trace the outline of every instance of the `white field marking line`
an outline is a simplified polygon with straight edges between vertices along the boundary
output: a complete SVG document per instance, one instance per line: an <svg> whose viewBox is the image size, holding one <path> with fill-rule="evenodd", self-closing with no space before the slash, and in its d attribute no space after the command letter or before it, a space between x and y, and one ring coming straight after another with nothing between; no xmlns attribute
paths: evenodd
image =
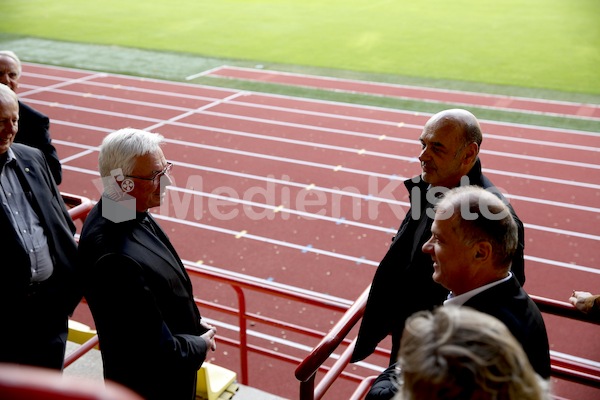
<svg viewBox="0 0 600 400"><path fill-rule="evenodd" d="M519 200L529 202L535 201L536 203L541 204L558 207L567 208L589 212L596 213L600 213L600 208L594 207L590 207L581 205L558 202L550 200L540 199L533 199L528 197L510 194L502 193L508 199Z"/></svg>
<svg viewBox="0 0 600 400"><path fill-rule="evenodd" d="M304 188L308 185L304 183L297 183L290 181L280 179L276 179L229 170L216 168L181 162L177 162L177 166L183 166L192 169L202 170L215 173L274 183L301 188ZM505 197L522 201L543 204L558 207L587 211L596 213L600 213L600 208L591 207L575 204L566 203L515 195L504 193ZM315 186L314 190L318 190L324 192L344 195L361 199L369 198L371 200L409 207L411 205L408 202L400 201L379 197L375 197L370 195L356 194L352 192L337 190L333 190L325 187ZM410 178L400 177L396 179L403 181Z"/></svg>
<svg viewBox="0 0 600 400"><path fill-rule="evenodd" d="M289 72L270 70L262 70L253 68L225 65L212 70L217 70L226 68L230 69L277 75L300 77L304 77L312 79L322 80L326 80L367 85L402 88L428 91L451 94L459 94L472 95L478 97L484 97L502 99L512 99L535 102L577 106L588 106L600 108L600 104L590 103L581 103L565 101L523 97L493 94L476 92L436 88L409 85L367 81L363 81L344 78L330 77Z"/></svg>
<svg viewBox="0 0 600 400"><path fill-rule="evenodd" d="M375 225L370 225L346 219L342 221L338 218L329 217L314 213L302 212L295 210L286 208L281 211L306 216L310 218L323 220L342 224L346 224L373 230L394 234L397 229L380 227ZM269 208L274 209L280 207L262 203L256 203L213 194L169 185L168 190L172 190L225 200L235 203L247 204L263 208ZM600 236L578 232L547 227L533 224L523 224L526 228L543 232L557 233L557 234L599 241ZM362 200L369 198L369 201L377 201L383 203L399 204L408 207L409 203L365 195L358 195L352 192L347 192L340 190L334 190L315 186L312 190L321 190L325 192L332 192L346 196L358 198ZM233 173L235 174L229 174L246 178L256 179L288 186L295 186L301 188L305 188L306 184L295 183L290 181L275 179L266 179L254 175ZM99 176L98 172L82 168L67 165L63 165L64 169L86 174ZM205 168L192 164L181 163L177 162L177 166L185 166L191 168L207 170L212 172L223 173L228 171L210 168Z"/></svg>
<svg viewBox="0 0 600 400"><path fill-rule="evenodd" d="M307 187L307 183L298 183L293 181L266 177L234 171L187 163L177 161L176 164L179 167L185 167L193 169L225 175L255 180L263 182L269 182L303 189ZM376 201L382 203L386 203L408 207L411 205L407 202L365 194L358 193L337 189L315 186L312 190L341 195L356 198L362 200ZM91 150L79 153L81 157L90 153L99 151L99 147L77 144L60 140L53 140L54 143L60 144L65 146L76 147ZM63 168L86 173L90 173L84 171L92 171L63 164ZM79 157L71 156L68 161ZM64 158L61 162L67 162ZM575 207L579 210L580 206Z"/></svg>
<svg viewBox="0 0 600 400"><path fill-rule="evenodd" d="M289 242L268 238L261 236L246 233L243 237L249 239L261 242L277 245L302 251L314 253L354 262L358 264L365 264L373 266L378 266L379 262L368 260L365 258L359 258L329 251L318 249L314 247L308 247L305 245L299 245ZM232 230L180 219L172 217L156 214L156 218L184 225L230 235L236 237L240 232ZM588 272L596 274L600 274L600 269L596 269L558 261L545 259L538 257L524 256L525 259L563 268Z"/></svg>
<svg viewBox="0 0 600 400"><path fill-rule="evenodd" d="M369 138L381 141L381 135L354 131L350 131L332 128L326 128L314 125L288 123L281 121L243 116L234 114L210 111L207 110L216 105L226 103L255 108L276 110L303 115L311 115L347 121L355 121L395 127L399 124L394 122L374 119L370 119L317 112L299 110L273 106L264 106L232 100L246 95L250 92L239 92L223 99L217 99L205 97L185 96L188 97L212 102L197 109L191 109L182 107L122 98L111 96L91 94L87 98L94 98L104 101L110 101L184 112L181 116L168 120L175 121L195 113L202 112L212 115L235 119L246 120L278 125L296 127L346 135ZM505 140L515 142L594 152L600 152L600 147L585 146L537 140L498 136L500 135L484 134L485 139ZM421 145L418 140L386 136L383 140L410 144ZM70 95L78 97L82 96L82 92L63 90L54 90L50 92ZM422 126L413 124L403 124L401 128L422 129ZM28 99L29 103L44 104L42 100ZM554 159L540 158L536 161L547 162ZM480 153L487 153L494 154L491 150L482 149ZM505 155L511 158L513 153L499 153L496 155ZM165 124L164 123L148 128L155 129ZM156 94L164 94L163 91ZM514 158L520 158L516 154Z"/></svg>
<svg viewBox="0 0 600 400"><path fill-rule="evenodd" d="M315 125L300 124L260 118L249 117L210 111L205 111L202 113L233 119L256 122L272 125L306 129L315 131L332 132L347 135L356 136L353 131L348 131L331 128L326 128ZM501 157L521 159L554 164L595 169L600 169L600 165L557 159L511 153L482 149L479 154L488 154ZM229 131L228 133L245 136L249 136L254 135L265 140L276 141L283 141L284 139L271 136L267 135L261 135L237 131ZM366 151L368 153L382 157L396 159L405 159L403 157L390 154ZM317 144L310 142L288 139L285 140L292 143L307 146L317 146ZM404 139L394 140L395 141L409 143L421 146L419 140ZM353 150L350 148L344 148L337 146L332 146L330 148ZM380 137L382 135L373 135L373 139ZM320 146L330 146L323 144ZM417 157L409 157L414 159Z"/></svg>
<svg viewBox="0 0 600 400"><path fill-rule="evenodd" d="M287 212L294 214L306 216L310 218L324 220L330 222L352 225L359 227L395 234L396 230L391 228L385 228L374 225L370 225L350 220L346 220L340 221L340 219L321 215L315 213L301 212L297 210L287 209L283 209L282 212ZM246 204L268 209L269 208L274 209L280 207L262 203L256 203L213 194L211 193L201 192L185 188L170 186L167 189L197 195L204 195L207 197L217 198L235 203ZM524 228L545 232L555 233L568 236L577 237L590 240L600 241L600 236L578 232L548 227L532 224L524 224ZM90 175L99 176L98 172L77 167L73 167L65 164L62 168ZM273 182L279 181L289 185L289 181L273 180ZM346 196L348 192L338 191ZM361 195L361 200L368 196ZM375 197L369 199L375 201ZM177 163L177 165L182 165L182 163ZM306 187L306 185L301 185L301 187ZM317 190L316 186L313 190ZM236 231L235 234L240 233Z"/></svg>
<svg viewBox="0 0 600 400"><path fill-rule="evenodd" d="M61 80L61 82L53 85L37 87L37 89L19 93L19 97L27 98L28 94L29 95L40 93L47 92L51 93L55 91L58 91L60 87L66 86L79 83L84 83L90 80L95 79L98 77L104 77L107 75L103 73L96 73L91 75L75 79Z"/></svg>
<svg viewBox="0 0 600 400"><path fill-rule="evenodd" d="M577 237L591 240L600 241L600 236L596 235L577 232L560 229L542 226L528 223L524 223L524 227L529 229L542 230L546 232Z"/></svg>
<svg viewBox="0 0 600 400"><path fill-rule="evenodd" d="M542 264L580 271L588 273L596 274L600 275L600 269L590 267L582 266L570 263L562 262L539 257L525 255L524 259Z"/></svg>
<svg viewBox="0 0 600 400"><path fill-rule="evenodd" d="M235 93L228 97L224 99L217 100L196 109L189 109L185 112L179 115L173 117L165 121L161 121L161 122L148 127L144 130L148 131L152 131L161 127L167 125L173 124L181 119L205 110L206 109L217 105L227 101L227 100L236 98L244 95L243 91L238 93Z"/></svg>
<svg viewBox="0 0 600 400"><path fill-rule="evenodd" d="M111 77L116 77L121 79L139 83L140 82L154 82L162 84L166 84L172 86L200 88L205 88L216 92L220 91L230 93L236 92L239 90L225 88L214 86L185 83L174 81L164 80L145 77L136 77L129 75L114 73L101 73L93 71L70 68L51 66L41 64L27 63L23 62L22 65L30 64L53 70L74 71L87 74L90 76ZM23 71L21 76L28 76L37 77L61 81L69 81L71 78L64 78L59 76L35 73L31 72ZM122 86L118 84L110 84L96 83L107 87ZM160 94L160 91L155 92Z"/></svg>
<svg viewBox="0 0 600 400"><path fill-rule="evenodd" d="M183 167L226 175L255 180L263 182L268 182L301 188L305 188L307 184L284 180L266 177L229 170L181 162L176 163ZM505 193L505 198L559 207L580 210L596 213L600 213L600 208L591 207L537 198L533 198ZM367 195L359 194L352 192L331 189L317 186L315 189L323 192L336 194L363 199L367 197L371 200L376 201L409 207L409 203L395 200ZM63 124L83 129L100 131L104 133L110 132L111 130L98 127L68 122L63 121ZM56 143L69 147L78 147L86 149L98 150L99 148L85 145L78 145L72 142L68 142L60 140L52 140ZM530 179L530 176L524 174L506 173L502 171L484 169L485 172L490 171L499 175L516 176L525 179ZM403 177L396 177L400 180L404 180L409 178ZM548 179L553 183L562 183L562 182Z"/></svg>
<svg viewBox="0 0 600 400"><path fill-rule="evenodd" d="M222 98L224 97L212 97L200 95L192 95L184 93L173 92L169 92L158 90L117 84L113 84L91 81L85 81L86 85L114 90L120 90L145 94L150 94L163 96L169 98L198 100L211 102ZM66 94L72 94L73 96L80 97L88 94L88 92L60 89L62 90L49 90L48 92L52 93L56 92ZM103 99L109 97L101 94L90 94L90 97ZM20 87L43 88L43 87L26 84L20 84ZM223 93L229 96L240 91L229 90ZM124 98L119 98L121 102L130 101L136 101ZM210 87L205 87L206 91L210 89ZM169 107L182 108L175 106L171 106ZM163 105L166 107L169 105Z"/></svg>
<svg viewBox="0 0 600 400"><path fill-rule="evenodd" d="M171 143L221 152L240 155L262 159L311 167L328 170L332 170L338 166L306 161L287 157L272 156L259 153L200 144L171 139L164 139ZM351 173L356 175L371 176L392 180L403 180L408 178L362 170L344 167L340 167L336 171ZM548 179L552 179L554 182L566 185L577 186L587 188L595 188L600 187L600 185L588 184L588 183L540 177L530 175L529 179L534 180L546 181ZM508 176L516 176L511 172L508 171L504 173Z"/></svg>
<svg viewBox="0 0 600 400"><path fill-rule="evenodd" d="M596 208L567 203L555 202L549 200L506 194L504 197L517 199L524 201L541 204L546 204L554 206L594 212L598 212ZM495 174L534 180L535 179L558 184L575 185L577 182L557 179L536 177L528 175L487 169L483 168L484 172L490 171ZM178 163L190 168L201 169L224 174L248 177L252 179L262 179L262 177L258 177L254 175L246 175L227 170L212 168L199 168L196 164L182 163ZM104 132L109 132L109 130L84 125L61 121L54 121L58 124L64 123L64 125L73 126L85 129L95 129ZM196 143L185 142L169 139L165 139L165 141L185 146L205 148L205 145L200 145ZM403 181L410 178L393 175L383 177L386 179L398 181L399 180ZM63 145L76 147L73 143L59 140L54 140L55 142ZM589 187L600 189L600 185L588 185L586 186ZM379 201L386 201L385 199L379 198L374 198ZM409 205L404 202L399 202L400 205ZM291 159L285 159L284 162L291 162ZM331 166L327 167L320 167L332 170ZM298 184L298 186L304 187L307 185ZM321 188L322 191L327 191L327 188ZM288 182L283 180L278 183ZM575 186L583 186L581 183ZM369 172L363 175L370 175ZM345 193L339 191L335 193ZM360 194L359 198L364 198ZM351 193L346 195L352 196Z"/></svg>
<svg viewBox="0 0 600 400"><path fill-rule="evenodd" d="M202 125L182 123L177 126L183 126L228 134L231 135L276 142L291 144L313 148L318 148L332 150L354 154L357 154L362 149L345 147L295 139L291 139L275 136L253 133L214 127L206 125ZM414 156L410 157L372 151L368 150L364 150L359 154L410 162L419 162ZM324 128L312 128L312 126L297 126L305 129L326 131L331 132L341 133L342 131ZM205 111L204 114L219 114ZM273 123L276 125L282 125L278 123ZM244 121L249 119L242 118Z"/></svg>
<svg viewBox="0 0 600 400"><path fill-rule="evenodd" d="M115 73L96 73L99 75L117 77L137 82L141 81L148 82L155 82L177 86L207 88L217 91L231 92L237 90L224 88L216 86L202 85L178 82L145 77L144 78ZM22 65L32 65L52 70L65 71L76 71L92 75L96 72L75 68L70 68L27 62L22 62ZM510 96L511 98L518 99L548 102L554 102L557 104L570 104L595 107L600 107L600 105L592 103L577 103L562 101ZM471 93L477 96L485 96L489 97L502 96L493 94L475 92L457 91L452 91L448 89L432 88L424 88L427 90L433 90L443 92L458 93L467 94ZM67 80L59 76L35 73L24 71L21 76L33 76L44 77L59 80ZM362 108L383 109L375 106L364 106L340 103L324 100L315 100L324 103L331 103ZM332 78L320 76L296 74L295 75L316 78L334 80L343 80L343 78ZM296 99L298 98L285 95L266 94L261 92L250 92L255 94ZM400 113L413 115L417 114L424 115L433 115L429 113L414 112L386 109L393 111L397 111ZM225 65L217 68L245 69L255 71L254 69L250 68L237 67ZM369 84L377 83L386 87L387 83L358 81L349 80L349 82L363 82ZM413 86L404 86L408 88L424 89L423 87ZM283 75L293 75L295 73L277 72ZM402 88L402 85L396 85ZM499 121L498 124L503 124Z"/></svg>
<svg viewBox="0 0 600 400"><path fill-rule="evenodd" d="M593 273L596 274L600 274L600 269L593 268L554 260L547 259L539 257L524 255L525 260L533 261L541 264L545 264L559 267L569 269ZM214 227L209 225L196 223L185 220L164 216L159 214L155 214L156 219L157 218L163 219L186 225L194 226L202 229L214 231L235 236L239 234L239 231L230 230L222 228ZM94 176L99 176L99 172L87 169L65 165L63 169ZM277 242L276 244L280 244L285 247L290 247L302 250L312 250L313 248L308 249L306 246L293 245L295 246L288 245L288 242ZM261 240L261 236L245 234L243 238L248 238L262 242L273 243L270 239ZM537 229L544 230L544 227L532 226L531 229ZM329 252L328 254L320 253L319 254L331 255L332 253L334 256L338 253L333 253ZM360 259L361 262L366 259Z"/></svg>
<svg viewBox="0 0 600 400"><path fill-rule="evenodd" d="M310 99L285 95L246 91L250 94L260 97L278 98L285 99L301 103L307 103L327 105L332 105L349 109L358 109L378 111L396 114L401 118L405 116L420 116L429 117L433 115L432 113L420 112L412 112L403 110L367 105L362 105L317 99ZM488 125L492 125L500 127L514 127L529 130L538 130L558 133L570 135L577 135L581 136L598 137L597 133L593 132L562 128L551 127L498 121L477 118L479 121ZM410 127L415 126L414 124L405 124ZM384 124L391 121L383 120ZM403 122L400 118L397 122ZM422 129L422 125L418 126Z"/></svg>
<svg viewBox="0 0 600 400"><path fill-rule="evenodd" d="M177 121L190 115L203 112L203 113L232 119L257 122L273 125L299 128L353 136L369 137L375 139L379 139L381 135L362 133L331 128L326 128L315 125L300 124L281 121L250 117L210 111L206 111L209 107L227 102L229 98L233 99L245 95L245 92L239 92L225 99L220 99L197 109L192 109L147 102L123 99L117 97L93 95L88 97L97 98L101 100L125 103L170 110L185 111L184 113L168 120L161 120L146 130L151 130ZM600 165L550 158L524 155L482 149L479 153L511 158L530 160L546 163L596 169L600 169ZM261 135L238 131L221 130L226 133L243 136L260 138L264 140L285 142L305 146L332 149L354 153L355 149L328 145L298 140L287 139L266 135ZM378 152L366 151L365 154L386 158L407 160L401 156ZM420 145L419 141L416 140L386 137L384 140ZM55 104L29 98L29 103L49 105ZM600 148L587 148L581 147L577 150L600 151ZM569 148L554 143L553 146L561 148ZM199 125L199 128L218 129ZM68 92L60 90L56 93ZM70 92L70 94L80 92ZM395 124L387 123L391 126ZM135 115L134 117L143 117Z"/></svg>
<svg viewBox="0 0 600 400"><path fill-rule="evenodd" d="M247 233L242 237L249 239L302 251L309 253L313 253L328 256L334 258L350 261L360 264L365 264L373 266L378 266L379 262L366 259L333 252L312 247L308 247L307 244L303 245L295 244L291 242L283 241ZM155 215L156 218L198 228L235 236L236 236L241 232L233 230L181 219L162 215Z"/></svg>
<svg viewBox="0 0 600 400"><path fill-rule="evenodd" d="M259 92L246 91L247 94L263 97L279 98L292 100L297 102L321 104L333 105L350 109L355 108L383 111L401 116L408 115L412 116L416 115L431 116L431 113L415 112L365 105L361 105L314 99L308 99L297 97ZM490 125L513 127L530 130L539 130L560 133L597 137L598 135L594 132L581 131L570 129L540 126L480 119L480 121ZM85 84L111 88L117 86L132 91L160 94L173 97L177 97L201 99L214 99L208 97L183 94L176 92L169 92L122 85L108 84L90 81ZM143 82L154 82L176 86L191 87L215 91L221 91L229 93L238 92L234 90L205 85L188 84L163 80L144 78ZM129 80L135 83L143 79L124 75L114 74L103 74L107 76L116 77ZM50 75L33 74L29 73L29 75L43 77L57 80L60 78ZM73 70L66 68L60 68L54 67L50 69ZM410 127L415 125L406 124L405 126ZM246 105L253 103L242 103ZM28 75L26 72L22 75ZM390 121L381 121L387 123Z"/></svg>
<svg viewBox="0 0 600 400"><path fill-rule="evenodd" d="M296 210L294 209L263 203L259 203L251 201L199 191L179 187L169 186L167 190L186 193L207 198L212 198L221 200L236 204L266 209L274 211L277 210L278 213L286 213L303 217L331 222L342 225L348 225L386 233L395 234L396 230L375 225L363 223L352 220L337 218L319 214Z"/></svg>
<svg viewBox="0 0 600 400"><path fill-rule="evenodd" d="M555 183L561 185L580 187L582 188L600 190L600 184L589 183L548 177L543 177L535 175L525 174L509 171L503 171L494 169L486 168L482 168L482 171L489 175L493 174L512 177L539 181L544 182ZM521 197L521 199L526 199L530 197Z"/></svg>
<svg viewBox="0 0 600 400"><path fill-rule="evenodd" d="M239 67L223 66L226 68L278 75L301 77L325 81L333 81L349 83L355 83L359 85L398 88L427 91L448 94L460 94L478 97L483 97L500 100L507 99L530 102L537 104L542 104L544 103L577 107L584 107L599 108L599 105L592 103L578 103L572 102L501 95L444 89L404 85L398 84L389 84L378 82L350 80L350 79L326 77L314 75L308 75L275 71L268 71ZM493 110L500 110L530 114L566 117L575 119L592 120L598 120L598 117L589 117L573 114L558 113L497 106L490 106L452 100L443 101L441 100L394 95L390 95L366 92L358 90L342 89L338 88L332 89L315 87L314 85L305 84L297 85L292 86L297 86L327 90L334 90L339 92L365 94L380 97L389 97L409 100L413 100L437 104L455 104ZM256 81L252 79L231 77L225 78Z"/></svg>
<svg viewBox="0 0 600 400"><path fill-rule="evenodd" d="M266 105L236 101L229 102L235 105L293 113L304 115L319 116L327 118L338 119L349 121L362 122L375 124L394 127L398 127L400 122L382 120L327 113L275 106ZM484 139L504 140L514 142L533 144L544 146L564 148L585 151L600 152L600 147L595 147L539 140L496 135L483 132ZM385 140L415 144L420 144L419 140L393 137L387 136ZM423 130L423 125L412 124L403 122L401 128ZM358 132L356 132L357 136L379 139L381 135ZM341 133L349 134L354 131L342 131ZM544 127L539 127L539 130L545 130ZM221 113L225 115L236 115L232 114Z"/></svg>
<svg viewBox="0 0 600 400"><path fill-rule="evenodd" d="M194 114L194 109L178 116L173 117L167 121L129 114L111 112L107 111L67 105L63 103L58 104L66 109L73 109L81 111L116 116L120 115L126 118L154 122L156 123L146 130L154 129L161 126L172 125L218 131L229 134L254 138L258 138L269 141L278 142L282 142L310 147L315 147L340 151L351 153L357 153L358 149L329 145L291 139L280 138L273 136L256 134L201 125L185 123L178 123L177 120L185 117ZM577 167L596 169L600 169L600 165L540 157L528 156L511 153L501 152L486 150L481 150L481 154L489 154L502 157L531 160L539 162ZM353 132L325 128L309 125L286 123L268 120L234 116L226 114L202 111L208 114L224 115L228 118L235 119L259 121L265 123L280 126L295 127L305 129L339 133L343 132L348 135L354 135ZM365 151L362 154L378 157L387 158L412 162L419 162L415 157L408 157L379 152ZM29 103L47 105L57 107L52 103L30 99ZM403 141L418 144L418 141L410 140ZM241 93L232 96L237 97L245 94ZM173 107L169 109L177 109Z"/></svg>
<svg viewBox="0 0 600 400"><path fill-rule="evenodd" d="M213 68L194 74L190 75L186 77L185 78L186 81L192 80L196 78L200 77L213 73L213 72L222 68L222 66L218 66Z"/></svg>
<svg viewBox="0 0 600 400"><path fill-rule="evenodd" d="M580 183L573 181L550 178L538 177L530 175L488 169L484 168L484 172L491 172L492 174L503 175L533 180L537 180L566 185L578 186L586 188L600 189L600 185ZM553 202L543 199L532 198L523 196L514 196L506 193L505 197L509 198L513 198L534 203L545 204L549 204L555 206L596 212L596 209L586 206L567 203ZM109 130L101 129L96 129L96 127L55 120L54 123L77 127L85 129L95 129L104 132L109 132ZM200 148L207 148L206 146L195 143L168 139L164 141L186 146ZM379 176L383 178L396 181L409 179L410 178L393 175ZM57 143L67 146L76 147L72 142L53 140ZM309 165L311 166L324 169L333 170L333 166L322 165ZM231 171L214 169L215 172L230 174ZM213 147L212 150L219 151L227 151L222 148ZM295 163L290 159L285 159L285 163ZM350 170L339 168L345 172L354 173ZM361 174L364 175L373 175L368 171ZM187 164L190 168L194 168L194 164ZM296 161L297 164L306 165L300 161ZM270 159L267 155L264 158ZM237 151L228 151L235 153Z"/></svg>
<svg viewBox="0 0 600 400"><path fill-rule="evenodd" d="M301 183L288 180L260 176L236 171L210 167L196 164L192 164L178 161L175 165L193 169L231 176L255 180L262 182L279 184L285 186L289 186L304 189L309 185L306 183ZM355 198L362 200L369 200L408 207L410 206L410 202L401 201L394 199L380 197L369 194L363 194L350 191L346 191L339 189L329 188L315 185L312 189L314 191L320 191L328 193L337 194Z"/></svg>
<svg viewBox="0 0 600 400"><path fill-rule="evenodd" d="M167 190L191 194L197 196L222 200L235 204L239 204L266 209L277 210L282 213L287 213L304 217L338 223L344 225L350 225L372 230L395 234L396 230L375 225L363 223L347 219L341 220L337 218L319 214L302 211L265 203L261 203L205 192L184 188L169 186ZM532 224L525 223L524 227L529 229L543 231L592 240L600 241L600 236L589 234L548 227Z"/></svg>
<svg viewBox="0 0 600 400"><path fill-rule="evenodd" d="M68 157L63 158L60 160L61 164L64 164L77 159L84 157L97 151L99 150L96 148L92 148L94 149L90 149L77 153L76 153ZM56 143L62 144L61 141L52 140L55 144Z"/></svg>
<svg viewBox="0 0 600 400"><path fill-rule="evenodd" d="M46 105L55 107L60 106L66 109L72 109L85 112L90 112L98 114L103 114L141 120L151 122L156 122L156 126L163 126L169 124L178 125L175 120L193 114L195 111L188 109L187 113L178 117L174 117L172 122L135 115L105 111L83 107L79 107L62 103L57 104L44 101L29 99L29 103ZM510 158L532 160L546 163L596 169L600 169L600 165L547 158L521 155L513 153L500 152L482 149L480 153ZM349 135L354 135L354 132L330 129L310 125L287 123L262 119L236 116L225 114L209 112L203 111L209 114L224 115L228 118L254 121L258 121L269 124L280 126L296 127L313 130L338 133L342 132ZM260 137L265 140L274 141L282 141L311 147L320 146L353 153L357 151L356 149L339 147L338 146L330 147L324 144L318 145L312 142L300 141L292 141L292 139L284 139L266 135L260 135L238 131L234 131L222 129L221 132L251 137ZM417 162L415 157L403 158L405 157L389 154L376 152L366 151L365 154L401 160ZM221 128L216 128L193 124L183 123L179 126L183 126L213 130L218 130ZM409 140L404 141L418 144L419 141ZM239 93L240 96L245 94Z"/></svg>
<svg viewBox="0 0 600 400"><path fill-rule="evenodd" d="M288 186L294 186L300 188L304 188L308 185L304 183L298 183L280 179L276 179L229 170L222 169L181 162L177 162L177 166L183 166L188 168L200 170L255 180L280 184ZM559 202L548 200L508 194L504 193L503 195L508 198L529 202L548 205L558 207L574 209L596 213L600 213L600 208L584 206L582 205ZM314 190L337 194L363 199L369 198L369 200L409 207L411 203L394 199L371 196L370 194L365 195L352 192L331 189L319 186L315 186ZM397 177L402 181L409 178Z"/></svg>

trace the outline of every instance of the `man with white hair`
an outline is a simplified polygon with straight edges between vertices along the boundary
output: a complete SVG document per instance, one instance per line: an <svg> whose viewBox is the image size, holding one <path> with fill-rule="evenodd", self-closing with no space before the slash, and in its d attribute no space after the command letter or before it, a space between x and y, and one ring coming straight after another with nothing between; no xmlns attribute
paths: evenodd
<svg viewBox="0 0 600 400"><path fill-rule="evenodd" d="M166 159L161 148L163 137L158 134L128 128L116 131L105 137L100 147L99 168L105 187L105 194L88 215L82 229L79 245L79 264L83 277L84 294L96 324L104 366L104 377L131 388L148 400L191 400L195 398L197 373L210 350L216 350L215 337L216 328L204 322L195 303L191 281L174 247L149 210L159 206L171 181L169 177L172 166ZM131 219L118 212L119 202L126 202L132 206Z"/></svg>

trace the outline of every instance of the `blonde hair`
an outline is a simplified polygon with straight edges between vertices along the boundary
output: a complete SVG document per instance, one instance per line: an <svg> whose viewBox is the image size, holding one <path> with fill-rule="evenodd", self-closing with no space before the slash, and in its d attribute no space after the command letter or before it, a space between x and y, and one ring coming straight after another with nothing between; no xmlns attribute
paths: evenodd
<svg viewBox="0 0 600 400"><path fill-rule="evenodd" d="M401 341L399 360L402 385L398 399L411 400L540 400L549 398L547 382L536 374L521 346L502 322L491 316L466 307L447 306L438 308L432 313L428 311L419 312L410 317L407 321Z"/></svg>

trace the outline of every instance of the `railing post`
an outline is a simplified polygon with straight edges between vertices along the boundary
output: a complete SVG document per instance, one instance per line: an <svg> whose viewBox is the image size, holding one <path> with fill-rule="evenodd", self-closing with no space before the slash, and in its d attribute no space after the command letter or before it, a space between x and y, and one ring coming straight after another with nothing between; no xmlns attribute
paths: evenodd
<svg viewBox="0 0 600 400"><path fill-rule="evenodd" d="M239 321L240 343L240 351L241 373L241 383L248 386L248 363L247 330L247 319L245 299L244 293L241 287L237 286L233 286L238 298L239 310Z"/></svg>
<svg viewBox="0 0 600 400"><path fill-rule="evenodd" d="M314 391L315 385L316 371L314 374L309 377L307 381L300 382L300 400L314 400Z"/></svg>

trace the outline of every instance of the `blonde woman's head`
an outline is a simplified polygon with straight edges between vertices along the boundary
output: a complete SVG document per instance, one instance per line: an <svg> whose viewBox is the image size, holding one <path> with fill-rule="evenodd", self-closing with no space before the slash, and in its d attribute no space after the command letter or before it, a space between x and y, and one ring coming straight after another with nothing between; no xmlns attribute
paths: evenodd
<svg viewBox="0 0 600 400"><path fill-rule="evenodd" d="M408 319L401 341L401 348L399 358L403 385L400 398L406 400L443 400L447 399L482 400L537 400L546 398L547 392L545 384L532 368L521 346L502 322L491 316L466 307L439 307L433 312L419 312Z"/></svg>

